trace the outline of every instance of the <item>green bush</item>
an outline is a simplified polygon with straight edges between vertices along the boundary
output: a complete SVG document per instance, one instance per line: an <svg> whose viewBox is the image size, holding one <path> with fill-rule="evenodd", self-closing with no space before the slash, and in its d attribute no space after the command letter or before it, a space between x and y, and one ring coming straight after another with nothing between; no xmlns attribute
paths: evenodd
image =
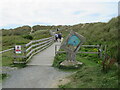
<svg viewBox="0 0 120 90"><path fill-rule="evenodd" d="M63 54L57 54L54 59L53 65L52 66L60 68L60 63L64 61L66 58L66 54L62 53Z"/></svg>
<svg viewBox="0 0 120 90"><path fill-rule="evenodd" d="M34 38L30 35L26 35L22 37L26 39L32 40Z"/></svg>

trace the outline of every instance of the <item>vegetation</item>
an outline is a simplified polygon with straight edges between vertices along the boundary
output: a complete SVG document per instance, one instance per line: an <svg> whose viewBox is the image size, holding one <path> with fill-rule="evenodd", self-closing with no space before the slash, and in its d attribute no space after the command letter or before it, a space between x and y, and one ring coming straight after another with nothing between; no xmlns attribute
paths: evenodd
<svg viewBox="0 0 120 90"><path fill-rule="evenodd" d="M69 34L70 30L72 30L76 32L77 32L82 35L86 38L86 42L84 44L92 45L96 45L98 44L107 45L107 52L110 56L111 57L115 58L116 60L118 57L117 58L118 54L118 41L119 43L118 34L118 29L120 26L118 26L118 20L120 17L117 17L112 19L107 23L100 23L102 22L94 23L78 24L77 25L69 26L65 28L63 28L62 32L64 37L65 37Z"/></svg>
<svg viewBox="0 0 120 90"><path fill-rule="evenodd" d="M107 23L103 23L99 22L95 23L91 23L72 25L73 26L68 25L60 26L62 25L56 26L46 26L36 25L32 27L34 31L31 35L30 33L31 31L31 27L29 26L24 26L13 29L5 30L7 29L2 29L2 50L8 49L13 47L16 44L22 45L27 43L31 41L31 40L35 40L43 38L46 38L50 36L49 34L49 30L55 30L58 28L61 30L57 33L62 32L63 37L66 38L67 35L69 34L70 30L77 32L82 35L86 38L86 42L83 44L94 45L100 44L105 45L107 45L107 54L112 58L114 58L118 60L118 28L120 28L118 20L120 17L117 17L112 19ZM72 81L64 85L61 85L58 87L63 88L117 88L118 86L118 74L119 74L117 66L113 65L109 71L109 72L106 73L102 71L102 67L101 62L102 64L102 59L98 58L98 56L93 54L77 54L76 60L83 62L83 66L79 69L78 70L77 72L68 78ZM2 62L3 66L13 66L13 62L12 64L13 59L12 55L13 55L12 51L8 51L10 52L3 53L2 56ZM53 66L56 67L60 68L60 63L66 59L66 54L62 53L63 54L57 54L54 61ZM82 51L97 51L97 49L93 48L94 49L88 48L89 49L83 48L79 49ZM26 65L20 65L16 67L23 67ZM2 78L7 77L4 74Z"/></svg>
<svg viewBox="0 0 120 90"><path fill-rule="evenodd" d="M118 88L119 85L118 81L118 77L120 73L119 72L118 66L114 65L112 65L107 73L102 70L102 62L104 58L100 59L97 55L91 54L77 54L76 60L77 60L83 63L83 65L76 73L69 77L67 78L71 80L70 82L64 85L59 85L60 88ZM120 19L120 17L117 17L112 19L107 23L100 23L102 22L95 23L91 23L81 24L70 26L62 31L64 38L69 34L70 30L77 32L82 35L86 38L86 42L83 44L94 45L98 45L96 44L103 45L107 45L107 53L110 57L115 59L118 60L118 27L119 29L118 22L119 24L118 19ZM66 59L66 54L62 53L63 54L57 54L55 57L53 64L54 67L56 67L60 68L60 63ZM97 51L97 49L93 48L81 48L80 51Z"/></svg>
<svg viewBox="0 0 120 90"><path fill-rule="evenodd" d="M66 78L70 79L70 82L64 85L59 85L59 88L118 88L118 67L115 65L113 65L107 73L102 70L102 66L101 63L102 61L99 57L98 59L98 55L94 54L77 54L76 60L81 62L83 63L82 67L78 69L76 73L71 76L70 76ZM66 59L66 55L63 53L61 54L56 55L53 65L53 66L57 67L61 68L60 67L59 63L65 60Z"/></svg>
<svg viewBox="0 0 120 90"><path fill-rule="evenodd" d="M98 44L107 45L107 53L112 57L116 59L117 59L118 53L118 29L120 26L117 24L119 23L118 20L120 17L117 17L112 19L107 23L103 23L99 22L97 23L93 23L79 24L71 26L70 25L66 25L62 26L63 25L55 26L46 26L36 25L32 27L34 31L34 33L30 34L31 28L30 26L24 26L13 29L7 29L9 30L3 29L2 30L2 50L8 49L13 47L16 44L22 45L27 43L31 41L31 40L35 40L48 37L50 36L49 34L49 30L56 30L58 28L61 30L57 32L59 33L61 31L64 38L69 34L70 30L76 31L77 32L82 35L86 38L86 42L83 44ZM3 62L5 61L7 63L11 64L12 58L11 56L13 55L9 53L9 52L7 52L2 56L3 58ZM63 57L60 54L59 58ZM10 61L7 61L8 57ZM3 63L5 64L3 65L9 65L7 64ZM8 56L8 53L10 54ZM53 65L56 66L56 65L57 64ZM10 58L9 56L10 55Z"/></svg>
<svg viewBox="0 0 120 90"><path fill-rule="evenodd" d="M16 29L11 29L13 30L9 29L11 30L6 30L2 29L3 36L2 37L2 50L7 50L5 49L13 48L15 44L18 45L23 45L31 41L32 40L38 40L38 39L50 37L49 31L47 30L40 30L35 32L31 34L30 35L30 31L29 29L25 29L25 28L29 28L25 26L21 27L20 27ZM9 51L2 54L2 65L5 66L16 66L16 65L13 65L13 57L14 53L13 55L13 50L11 51ZM24 65L20 65L18 66L18 64L17 67L22 67L23 66L24 68ZM10 34L10 33L14 33L15 34Z"/></svg>
<svg viewBox="0 0 120 90"><path fill-rule="evenodd" d="M50 37L49 31L47 30L40 30L38 31L37 31L31 34L31 35L33 38L33 40L38 40L38 39Z"/></svg>
<svg viewBox="0 0 120 90"><path fill-rule="evenodd" d="M62 53L63 54L57 54L54 59L53 65L51 66L59 68L61 67L60 64L62 62L65 60L66 60L66 54Z"/></svg>
<svg viewBox="0 0 120 90"><path fill-rule="evenodd" d="M30 35L24 35L23 38L31 40L34 38Z"/></svg>
<svg viewBox="0 0 120 90"><path fill-rule="evenodd" d="M117 67L112 68L108 73L104 73L102 72L100 67L95 67L91 66L93 67L87 66L82 67L79 71L78 71L70 77L68 78L72 80L68 83L64 85L59 85L60 88L118 88L118 75L117 77L118 72L116 68Z"/></svg>

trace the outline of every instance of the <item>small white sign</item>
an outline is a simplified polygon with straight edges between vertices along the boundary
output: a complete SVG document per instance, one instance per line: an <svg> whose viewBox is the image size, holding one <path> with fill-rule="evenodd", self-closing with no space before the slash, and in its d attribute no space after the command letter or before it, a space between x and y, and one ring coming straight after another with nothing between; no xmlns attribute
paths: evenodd
<svg viewBox="0 0 120 90"><path fill-rule="evenodd" d="M21 45L16 45L15 48L15 53L20 54L21 52Z"/></svg>

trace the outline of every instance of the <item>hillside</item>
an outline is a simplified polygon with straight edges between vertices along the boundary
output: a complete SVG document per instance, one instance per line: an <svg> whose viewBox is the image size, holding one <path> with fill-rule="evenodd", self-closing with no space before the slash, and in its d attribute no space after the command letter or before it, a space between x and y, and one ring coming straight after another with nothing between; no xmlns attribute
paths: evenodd
<svg viewBox="0 0 120 90"><path fill-rule="evenodd" d="M71 28L75 31L76 31L86 37L86 44L100 44L109 46L106 48L108 48L107 53L108 51L109 55L115 58L117 58L118 55L117 54L118 50L117 52L118 46L118 25L117 27L118 23L118 18L114 18L112 19L107 23L93 23L87 24L83 27L79 24L80 25L75 25Z"/></svg>
<svg viewBox="0 0 120 90"><path fill-rule="evenodd" d="M58 81L58 87L61 88L116 88L116 89L120 87L118 79L120 75L118 67L119 66L115 63L109 67L106 71L102 69L104 68L103 67L102 63L104 59L104 56L103 58L99 58L98 55L94 54L90 54L84 53L86 54L81 53L77 53L76 56L76 60L81 62L84 64L78 68L77 67L77 71L72 75L64 79L70 81L65 84L60 82L65 80L63 79ZM118 20L120 17L119 17L111 19L108 23L100 23L102 22L95 23L77 24L78 25L68 26L70 27L65 29L64 28L63 33L64 38L70 31L71 30L73 30L84 36L86 38L86 42L83 44L94 45L98 44L101 45L107 45L107 53L110 57L115 59L118 60L118 30L119 26ZM53 66L63 70L73 71L74 70L75 72L75 69L69 69L72 67L67 67L67 68L60 66L60 63L66 60L66 54L64 53L60 53L56 55L53 64ZM81 46L80 51L93 51L97 49L93 48L82 48Z"/></svg>
<svg viewBox="0 0 120 90"><path fill-rule="evenodd" d="M89 45L94 44L92 45L96 44L94 45L98 44L107 45L107 52L110 56L116 58L117 60L118 56L117 58L118 54L118 39L119 41L118 36L118 29L120 26L118 26L118 20L120 17L115 17L117 18L113 18L107 23L100 23L102 22L94 23L78 24L76 25L64 27L62 27L62 32L64 37L71 31L69 30L73 30L84 36L86 39L85 45L86 44L91 44Z"/></svg>
<svg viewBox="0 0 120 90"><path fill-rule="evenodd" d="M69 26L71 25L63 25L65 26L60 25L56 26L50 26L36 25L32 27L34 31L32 34L30 34L31 28L30 26L24 26L12 29L2 29L2 48L3 50L11 48L15 44L23 44L27 43L31 40L34 40L42 38L49 37L49 30L56 30L58 27L61 31L59 32L62 32L64 38L69 34L70 30L73 30L79 33L85 37L86 38L86 42L83 44L98 44L107 45L107 53L112 57L117 59L118 53L118 26L119 28L118 23L118 18L120 18L120 17L117 17L112 19L107 23L102 23L100 22L96 23L92 23L80 24Z"/></svg>

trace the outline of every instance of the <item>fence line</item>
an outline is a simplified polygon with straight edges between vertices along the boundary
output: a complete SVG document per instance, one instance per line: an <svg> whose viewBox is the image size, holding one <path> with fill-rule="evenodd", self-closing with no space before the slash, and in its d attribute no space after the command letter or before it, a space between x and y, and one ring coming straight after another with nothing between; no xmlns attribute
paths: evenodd
<svg viewBox="0 0 120 90"><path fill-rule="evenodd" d="M46 40L51 38L53 37L48 37L50 38L45 38L37 40L30 41L30 42L25 45L26 47L32 44L33 43ZM14 50L14 48L9 48L11 49L7 49L3 51L0 51L0 54L8 51ZM37 45L37 44L36 43L36 45Z"/></svg>
<svg viewBox="0 0 120 90"><path fill-rule="evenodd" d="M82 47L89 47L94 48L98 48L98 51L96 52L84 52L80 51L76 53L80 53L93 54L98 54L101 59L103 56L102 51L103 53L103 45L82 45ZM66 53L66 51L57 51L57 46L60 46L60 44L56 44L58 45L55 45L55 54L60 53ZM106 48L106 45L105 46ZM105 50L105 52L106 52L106 51Z"/></svg>
<svg viewBox="0 0 120 90"><path fill-rule="evenodd" d="M47 40L53 37L48 37L50 38L45 38L37 40L30 41L30 42L26 44L26 47L32 44L33 43L39 42L42 41Z"/></svg>
<svg viewBox="0 0 120 90"><path fill-rule="evenodd" d="M28 51L33 47L46 43L52 40L48 40L48 41L41 42L30 46L27 50L26 48L26 53Z"/></svg>
<svg viewBox="0 0 120 90"><path fill-rule="evenodd" d="M34 55L45 49L51 45L54 41L54 34L50 29L50 32L49 32L51 35L51 37L41 39L37 40L33 40L26 44L22 45L21 46L22 49L20 54L18 54L14 51L12 52L14 52L13 59L14 57L13 63L27 63L33 55ZM12 50L15 50L15 46L14 48L12 48L2 51L0 51L0 53L2 53Z"/></svg>
<svg viewBox="0 0 120 90"><path fill-rule="evenodd" d="M33 55L34 55L43 50L52 44L54 40L54 39L53 35L52 37L40 39L38 40L31 41L28 43L24 45L23 44L23 49L25 52L24 51L22 55L19 55L15 53L14 58L14 63L27 63ZM17 58L21 58L23 60L18 61Z"/></svg>
<svg viewBox="0 0 120 90"><path fill-rule="evenodd" d="M25 63L29 61L32 57L33 56L38 53L50 46L52 44L49 44L47 45L41 49L31 54L31 56L29 56Z"/></svg>
<svg viewBox="0 0 120 90"><path fill-rule="evenodd" d="M50 43L52 42L47 43L47 41L45 44L35 48L36 49L33 49L26 55L27 57L33 52L36 50L41 48L45 46Z"/></svg>
<svg viewBox="0 0 120 90"><path fill-rule="evenodd" d="M0 51L0 54L5 52L13 50L15 48L11 48L3 51Z"/></svg>

